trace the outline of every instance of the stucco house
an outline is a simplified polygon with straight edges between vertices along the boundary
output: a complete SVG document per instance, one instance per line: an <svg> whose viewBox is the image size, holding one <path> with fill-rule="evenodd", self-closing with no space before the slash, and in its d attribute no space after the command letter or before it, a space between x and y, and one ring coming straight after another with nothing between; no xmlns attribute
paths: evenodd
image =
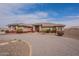
<svg viewBox="0 0 79 59"><path fill-rule="evenodd" d="M35 23L37 24L33 24L33 31L37 32L35 31L39 32L47 30L50 30L51 32L62 31L63 31L65 25L61 24L48 23Z"/></svg>
<svg viewBox="0 0 79 59"><path fill-rule="evenodd" d="M9 29L9 33L10 32L16 33L16 31L21 30L23 31L21 32L31 32L32 30L32 25L30 24L18 23L12 23L14 24L9 24L7 25Z"/></svg>
<svg viewBox="0 0 79 59"><path fill-rule="evenodd" d="M19 29L20 29L24 32L42 32L48 30L53 33L54 32L55 33L57 31L63 31L65 25L61 24L48 23L41 23L29 24L19 23L16 23L12 24L8 24L9 31L15 32Z"/></svg>

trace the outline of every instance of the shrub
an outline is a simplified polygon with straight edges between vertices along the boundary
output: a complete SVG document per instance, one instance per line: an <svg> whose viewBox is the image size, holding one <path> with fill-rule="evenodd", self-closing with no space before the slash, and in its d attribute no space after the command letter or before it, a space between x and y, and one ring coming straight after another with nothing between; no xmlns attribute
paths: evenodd
<svg viewBox="0 0 79 59"><path fill-rule="evenodd" d="M16 32L19 33L23 33L23 30L21 29L17 29Z"/></svg>
<svg viewBox="0 0 79 59"><path fill-rule="evenodd" d="M42 32L47 33L51 32L50 31L50 29L44 29L46 30L42 30Z"/></svg>
<svg viewBox="0 0 79 59"><path fill-rule="evenodd" d="M56 32L57 36L63 36L64 34L64 32L62 31L58 31Z"/></svg>
<svg viewBox="0 0 79 59"><path fill-rule="evenodd" d="M9 30L4 31L7 33L9 33Z"/></svg>

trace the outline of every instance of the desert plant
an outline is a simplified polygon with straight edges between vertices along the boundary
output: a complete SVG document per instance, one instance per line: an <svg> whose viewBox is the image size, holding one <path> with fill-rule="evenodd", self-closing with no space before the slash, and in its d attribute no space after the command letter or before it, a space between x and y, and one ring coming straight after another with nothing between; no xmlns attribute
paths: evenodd
<svg viewBox="0 0 79 59"><path fill-rule="evenodd" d="M4 32L4 30L1 30L1 32Z"/></svg>
<svg viewBox="0 0 79 59"><path fill-rule="evenodd" d="M56 34L58 36L63 36L64 34L64 32L62 31L57 31Z"/></svg>
<svg viewBox="0 0 79 59"><path fill-rule="evenodd" d="M9 30L4 31L7 33L9 33Z"/></svg>
<svg viewBox="0 0 79 59"><path fill-rule="evenodd" d="M23 33L23 30L21 29L17 29L16 32L19 33Z"/></svg>
<svg viewBox="0 0 79 59"><path fill-rule="evenodd" d="M42 32L47 33L51 32L50 31L50 29L44 29L46 30L42 30Z"/></svg>

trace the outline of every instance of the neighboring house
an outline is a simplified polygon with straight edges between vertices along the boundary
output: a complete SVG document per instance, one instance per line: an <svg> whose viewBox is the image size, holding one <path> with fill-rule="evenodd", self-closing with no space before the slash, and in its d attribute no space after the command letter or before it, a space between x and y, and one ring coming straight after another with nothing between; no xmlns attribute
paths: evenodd
<svg viewBox="0 0 79 59"><path fill-rule="evenodd" d="M19 29L20 29L24 32L42 32L48 30L52 32L61 31L63 31L63 29L65 25L60 24L48 23L38 23L32 24L28 24L18 23L20 24L14 23L16 24L10 24L8 25L9 31L11 31L16 32L18 28Z"/></svg>

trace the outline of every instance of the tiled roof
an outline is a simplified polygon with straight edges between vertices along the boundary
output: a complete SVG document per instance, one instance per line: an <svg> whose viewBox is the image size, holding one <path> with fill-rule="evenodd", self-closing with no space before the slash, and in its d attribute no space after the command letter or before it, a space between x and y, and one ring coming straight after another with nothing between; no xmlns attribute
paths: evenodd
<svg viewBox="0 0 79 59"><path fill-rule="evenodd" d="M32 25L30 24L18 23L14 23L12 24L8 24L8 26L21 26L32 27Z"/></svg>
<svg viewBox="0 0 79 59"><path fill-rule="evenodd" d="M38 25L47 26L51 26L49 27L54 26L66 26L62 24L61 24L49 23L37 23L33 25Z"/></svg>
<svg viewBox="0 0 79 59"><path fill-rule="evenodd" d="M32 27L34 25L40 25L48 27L47 26L49 27L54 26L63 26L64 27L66 25L61 24L49 23L40 23L30 24L18 23L13 23L15 24L10 24L7 26L21 26Z"/></svg>

